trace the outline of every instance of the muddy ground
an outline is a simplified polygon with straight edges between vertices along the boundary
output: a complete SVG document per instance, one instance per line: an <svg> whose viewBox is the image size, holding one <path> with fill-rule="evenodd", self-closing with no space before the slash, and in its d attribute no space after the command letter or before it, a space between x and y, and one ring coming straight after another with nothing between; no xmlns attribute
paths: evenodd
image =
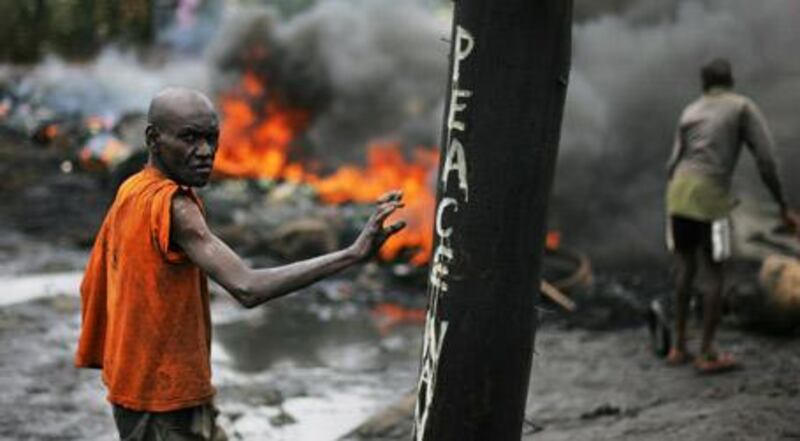
<svg viewBox="0 0 800 441"><path fill-rule="evenodd" d="M647 332L640 328L610 331L568 330L550 323L541 329L537 338L537 354L534 360L523 437L524 441L678 440L787 440L800 438L797 416L800 409L800 346L796 339L755 335L730 326L722 327L719 345L737 354L744 363L744 369L714 376L699 376L691 366L667 367L650 352ZM376 418L355 432L353 439L409 439L411 420L407 417L390 426Z"/></svg>
<svg viewBox="0 0 800 441"><path fill-rule="evenodd" d="M222 413L220 422L232 440L322 440L338 438L394 399L398 390L410 389L414 379L420 332L416 325L393 323L390 327L366 308L347 302L334 304L320 299L320 291L310 290L300 294L308 301L291 300L254 310L245 310L226 297L215 296L212 308L215 325L212 358L215 385L218 391L216 402ZM98 371L73 368L72 362L80 324L80 307L77 292L66 292L65 286L75 285L75 278L52 275L57 287L49 286L49 296L0 306L0 440L115 440L115 430ZM1 277L0 284L26 286Z"/></svg>
<svg viewBox="0 0 800 441"><path fill-rule="evenodd" d="M729 327L723 329L719 344L739 355L746 364L743 370L713 377L698 377L690 367L668 368L650 354L644 329L607 331L569 330L551 323L539 332L527 413L524 440L800 440L797 416L800 412L800 347L797 340L757 335ZM216 333L214 366L222 424L233 439L282 440L335 440L412 389L415 378L420 327L403 326L390 332L379 332L368 316L354 308L337 306L322 314L317 306L310 313L298 303L280 308L277 321L275 312L241 312L224 298L215 300ZM71 362L79 325L79 303L74 293L0 307L0 440L113 440L114 428L97 372L73 369ZM408 439L409 419L403 419L389 431L363 439Z"/></svg>
<svg viewBox="0 0 800 441"><path fill-rule="evenodd" d="M583 331L565 332L545 329L538 338L539 357L535 361L532 390L529 396L527 415L542 432L523 438L527 440L782 440L800 438L797 416L800 409L800 346L796 339L773 338L744 333L738 329L724 328L719 337L719 346L738 354L746 367L739 371L713 377L698 376L691 367L674 368L665 366L651 355L645 344L645 332L639 329L598 333Z"/></svg>
<svg viewBox="0 0 800 441"><path fill-rule="evenodd" d="M668 368L650 353L647 333L641 325L641 301L668 292L668 279L649 272L598 274L594 301L578 298L579 308L572 320L548 320L538 334L524 440L800 440L800 346L797 338L778 338L752 333L727 324L720 334L720 345L738 354L746 364L744 370L716 377L698 377L691 368ZM378 317L369 309L387 296L371 296L383 288L381 272L350 273L289 298L252 311L242 310L223 295L216 296L211 309L216 331L211 355L222 425L233 440L329 441L351 434L350 439L410 439L410 416L404 414L369 434L360 424L414 391L422 331L419 324ZM0 363L0 440L115 440L115 431L98 372L71 367L80 322L77 284L90 242L110 195L95 177L80 173L63 174L58 171L66 155L37 149L0 135L0 168L5 179L0 184ZM397 287L391 297L415 304L425 304L418 291Z"/></svg>

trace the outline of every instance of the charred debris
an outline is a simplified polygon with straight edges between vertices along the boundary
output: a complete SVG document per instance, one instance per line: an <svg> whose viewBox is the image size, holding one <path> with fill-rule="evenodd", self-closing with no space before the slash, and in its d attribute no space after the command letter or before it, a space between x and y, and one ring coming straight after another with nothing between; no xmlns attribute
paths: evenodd
<svg viewBox="0 0 800 441"><path fill-rule="evenodd" d="M118 185L147 162L142 133L146 123L144 113L133 111L102 115L57 112L24 90L15 89L15 83L6 79L0 86L0 166L6 178L0 187L0 197L5 207L0 225L40 239L53 240L68 247L87 248ZM312 183L286 178L220 176L202 191L211 225L230 244L257 263L289 261L336 249L354 239L370 209L365 201L341 195L332 198L330 189L349 185L344 182L321 190ZM653 325L652 301L659 300L668 317L672 286L668 271L657 265L623 269L618 267L593 270L589 257L564 245L561 233L552 229L547 237L542 277L564 298L545 295L538 308L544 322L555 322L567 327L599 329ZM761 221L750 216L740 218L737 239L742 256L729 263L726 310L732 322L760 330L795 333L799 298L792 282L798 275L800 247L795 239L779 230L765 232L755 226ZM427 278L427 257L423 240L398 245L391 254L357 274L345 275L358 286L321 294L330 301L357 297L356 292L369 293L369 302L379 303L389 299L403 307L387 313L422 321L418 311L426 304L422 294ZM410 163L401 155L379 155L366 165L377 169L374 174L394 173L385 168L394 162L408 169ZM432 174L434 160L429 168L418 173ZM425 218L419 220L424 232Z"/></svg>

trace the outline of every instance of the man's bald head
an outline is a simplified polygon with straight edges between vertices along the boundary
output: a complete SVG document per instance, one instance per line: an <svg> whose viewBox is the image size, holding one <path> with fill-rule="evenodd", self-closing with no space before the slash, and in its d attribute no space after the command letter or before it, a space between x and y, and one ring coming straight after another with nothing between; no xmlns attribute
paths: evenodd
<svg viewBox="0 0 800 441"><path fill-rule="evenodd" d="M213 104L209 98L197 90L179 87L171 87L162 90L152 98L148 112L148 123L160 126L165 123L169 123L176 118L180 119L191 117L196 114L213 114L216 119L216 112Z"/></svg>
<svg viewBox="0 0 800 441"><path fill-rule="evenodd" d="M212 102L203 94L195 90L184 88L168 88L160 92L152 99L148 113L148 125L146 131L147 144L150 151L150 163L175 181L185 185L201 186L206 183L210 175L219 135L218 118Z"/></svg>

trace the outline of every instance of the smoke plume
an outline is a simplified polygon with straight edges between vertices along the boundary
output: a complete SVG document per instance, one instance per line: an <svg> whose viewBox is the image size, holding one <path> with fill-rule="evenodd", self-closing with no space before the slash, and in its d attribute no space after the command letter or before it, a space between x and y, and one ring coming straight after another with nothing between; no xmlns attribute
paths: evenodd
<svg viewBox="0 0 800 441"><path fill-rule="evenodd" d="M663 260L665 163L680 110L700 93L699 67L710 58L721 56L731 59L738 89L761 106L774 132L780 166L789 198L797 204L800 176L792 172L800 166L800 133L794 102L800 94L800 58L795 55L800 44L800 3L796 0L773 0L755 3L750 0L577 0L573 68L569 89L551 213L552 225L562 230L567 244L587 251L600 265ZM144 110L151 95L168 84L195 87L217 95L234 85L249 68L266 80L284 102L310 110L312 119L302 143L330 166L363 159L365 144L377 138L395 138L410 146L438 144L446 84L449 20L446 8L431 0L325 0L287 18L274 10L244 8L228 12L205 59L173 58L147 68L135 57L108 50L90 65L75 66L50 59L26 74L25 80L55 107L93 113L107 109ZM768 199L748 157L742 160L735 191L747 197ZM196 47L196 43L180 45L171 37L173 47ZM204 39L185 39L205 42L213 32L202 31ZM197 23L218 23L217 19L202 20Z"/></svg>
<svg viewBox="0 0 800 441"><path fill-rule="evenodd" d="M246 10L235 13L229 18L212 53L221 81L219 89L224 90L246 69L254 70L294 106L299 106L311 110L313 121L306 135L315 155L329 164L338 164L363 159L365 144L377 137L394 138L410 145L437 145L446 80L448 43L442 40L449 32L446 16L434 14L422 1L399 2L387 0L331 0L318 2L308 10L285 20L275 12Z"/></svg>
<svg viewBox="0 0 800 441"><path fill-rule="evenodd" d="M800 127L793 123L792 98L800 95L800 58L790 56L800 44L800 5L794 0L774 0L755 7L747 0L577 0L573 69L568 95L551 215L553 227L563 229L566 243L587 251L600 264L614 265L637 261L658 262L665 257L663 242L664 219L663 198L665 183L664 166L681 109L700 94L699 67L712 57L723 56L733 61L738 90L752 97L762 107L775 134L778 158L790 198L800 179L791 175L792 166L800 163ZM449 29L448 14L436 14L430 2L408 1L327 0L285 21L276 12L256 14L249 10L231 19L215 52L220 78L236 77L248 63L252 68L254 41L264 45L269 55L262 73L291 101L313 110L313 119L307 135L316 155L333 164L362 159L365 143L377 137L393 136L409 144L436 145L442 117ZM744 159L735 186L744 197L768 198L748 157Z"/></svg>
<svg viewBox="0 0 800 441"><path fill-rule="evenodd" d="M794 0L776 0L755 4L746 0L708 0L658 1L643 0L629 3L619 14L605 16L601 13L575 26L573 70L568 94L552 209L554 221L564 230L567 241L586 250L602 264L617 264L663 259L665 166L677 120L683 107L700 94L699 67L709 59L720 56L729 58L733 64L737 90L753 98L765 113L776 139L776 153L789 198L795 200L800 177L793 172L800 164L800 134L794 102L800 94L800 58L794 56L800 46L800 4ZM743 158L735 185L737 193L745 197L769 198L758 179L750 158Z"/></svg>
<svg viewBox="0 0 800 441"><path fill-rule="evenodd" d="M124 53L108 47L91 63L69 63L55 57L50 57L22 75L15 91L31 102L40 103L58 114L118 114L125 111L146 110L151 97L162 88L172 85L180 85L204 90L208 89L207 69L204 62L196 59L177 59L173 61L148 65L131 53ZM0 77L15 77L14 70L0 71Z"/></svg>

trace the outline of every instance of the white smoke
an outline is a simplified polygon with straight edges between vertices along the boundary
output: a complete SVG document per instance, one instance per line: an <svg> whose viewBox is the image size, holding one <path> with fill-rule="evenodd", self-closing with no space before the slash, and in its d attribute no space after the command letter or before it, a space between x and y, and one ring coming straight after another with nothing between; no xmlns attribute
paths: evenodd
<svg viewBox="0 0 800 441"><path fill-rule="evenodd" d="M208 90L208 70L202 59L180 59L163 63L145 64L134 53L124 53L112 48L107 48L99 56L89 63L69 63L55 57L51 57L40 63L22 77L16 91L32 100L43 104L57 113L99 114L146 110L152 96L164 87L178 85Z"/></svg>
<svg viewBox="0 0 800 441"><path fill-rule="evenodd" d="M0 63L0 81L11 86L11 91L25 102L43 106L54 114L107 114L118 115L125 112L146 110L152 96L165 87L178 85L210 92L210 70L202 52L207 42L214 38L222 9L221 3L196 0L180 0L177 5L161 4L154 5L155 43L145 48L120 48L108 43L93 60L76 62L67 61L54 54L47 55L44 60L33 66L16 66Z"/></svg>

